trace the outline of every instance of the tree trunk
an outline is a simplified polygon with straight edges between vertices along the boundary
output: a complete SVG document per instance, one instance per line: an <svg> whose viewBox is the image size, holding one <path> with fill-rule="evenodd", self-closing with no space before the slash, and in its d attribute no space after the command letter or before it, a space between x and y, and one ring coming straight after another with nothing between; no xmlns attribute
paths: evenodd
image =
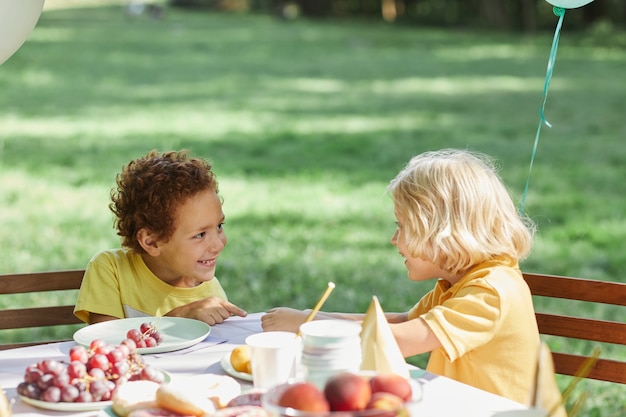
<svg viewBox="0 0 626 417"><path fill-rule="evenodd" d="M521 27L524 33L532 33L536 31L537 27L537 6L535 0L520 0L521 13Z"/></svg>
<svg viewBox="0 0 626 417"><path fill-rule="evenodd" d="M506 29L510 28L510 21L507 15L504 3L502 0L480 0L479 3L480 12L481 16L491 27L501 29Z"/></svg>

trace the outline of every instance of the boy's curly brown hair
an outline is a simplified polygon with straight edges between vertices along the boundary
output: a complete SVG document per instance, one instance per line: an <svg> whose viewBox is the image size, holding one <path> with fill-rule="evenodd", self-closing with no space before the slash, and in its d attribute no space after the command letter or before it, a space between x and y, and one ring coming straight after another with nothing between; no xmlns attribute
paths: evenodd
<svg viewBox="0 0 626 417"><path fill-rule="evenodd" d="M152 150L145 156L132 161L122 169L116 178L117 187L111 190L111 201L109 207L116 217L114 225L122 239L122 246L140 253L144 252L136 237L139 230L144 228L155 234L158 240L167 241L175 231L175 217L177 209L191 197L205 190L212 190L218 193L218 184L210 164L201 158L191 157L188 150L174 151L163 153Z"/></svg>

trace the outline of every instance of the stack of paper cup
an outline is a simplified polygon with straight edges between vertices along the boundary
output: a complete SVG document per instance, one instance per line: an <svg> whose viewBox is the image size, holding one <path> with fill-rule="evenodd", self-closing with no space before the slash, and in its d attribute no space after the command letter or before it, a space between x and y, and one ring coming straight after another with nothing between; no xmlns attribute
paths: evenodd
<svg viewBox="0 0 626 417"><path fill-rule="evenodd" d="M343 320L315 320L303 324L300 328L302 339L302 349L300 363L302 377L322 389L329 377L341 372L359 372L362 357L360 336L361 326L358 322Z"/></svg>

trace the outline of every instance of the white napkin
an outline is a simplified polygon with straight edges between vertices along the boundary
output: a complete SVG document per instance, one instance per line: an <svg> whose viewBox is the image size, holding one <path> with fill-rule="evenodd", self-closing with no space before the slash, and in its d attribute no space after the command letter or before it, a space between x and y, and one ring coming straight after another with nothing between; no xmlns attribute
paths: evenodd
<svg viewBox="0 0 626 417"><path fill-rule="evenodd" d="M535 384L534 391L530 393L530 398L527 405L543 410L545 413L552 412L551 417L567 417L567 413L564 407L561 403L561 394L556 382L554 365L551 351L544 341L540 345Z"/></svg>
<svg viewBox="0 0 626 417"><path fill-rule="evenodd" d="M407 364L393 335L377 297L373 296L372 302L369 306L362 324L361 338L362 356L361 370L375 371L379 373L394 373L409 378L409 370Z"/></svg>
<svg viewBox="0 0 626 417"><path fill-rule="evenodd" d="M153 357L157 358L161 357L165 355L171 356L172 355L183 355L214 346L224 343L228 341L228 339L211 336L209 335L202 341L198 343L187 348L182 349L174 351L167 352L160 354L153 354Z"/></svg>
<svg viewBox="0 0 626 417"><path fill-rule="evenodd" d="M0 386L0 417L5 417L11 416L11 408L3 389Z"/></svg>

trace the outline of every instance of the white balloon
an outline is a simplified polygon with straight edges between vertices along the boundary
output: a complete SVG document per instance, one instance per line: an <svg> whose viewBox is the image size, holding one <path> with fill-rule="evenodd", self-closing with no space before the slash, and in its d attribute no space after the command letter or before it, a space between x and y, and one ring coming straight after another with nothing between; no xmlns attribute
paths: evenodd
<svg viewBox="0 0 626 417"><path fill-rule="evenodd" d="M546 0L546 1L554 6L560 7L563 8L576 8L581 7L592 2L594 0Z"/></svg>
<svg viewBox="0 0 626 417"><path fill-rule="evenodd" d="M20 48L35 26L41 14L43 8L44 0L0 0L0 65L4 62Z"/></svg>

